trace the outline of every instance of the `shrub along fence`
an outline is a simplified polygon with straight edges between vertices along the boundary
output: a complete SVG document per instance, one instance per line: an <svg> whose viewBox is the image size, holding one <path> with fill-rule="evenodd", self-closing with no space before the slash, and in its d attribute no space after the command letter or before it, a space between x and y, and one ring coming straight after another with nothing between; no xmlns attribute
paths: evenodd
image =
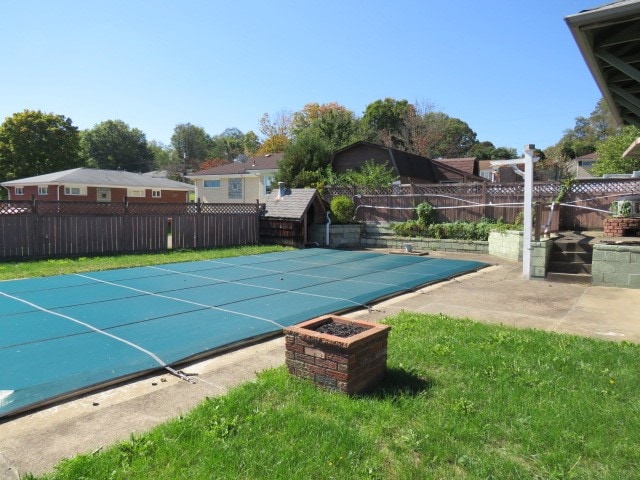
<svg viewBox="0 0 640 480"><path fill-rule="evenodd" d="M345 187L327 187L322 196L329 202L335 195L346 195L353 198L356 208L356 220L363 222L401 222L416 218L415 207L425 201L437 208L438 222L477 221L483 217L494 219L502 218L505 223L513 223L519 213L523 211L524 193L524 183L501 183L477 182L460 184L396 185L390 188L369 189ZM533 182L533 201L543 204L541 223L545 225L551 203L561 196L561 204L554 209L555 221L551 228L566 230L591 229L602 229L604 220L608 215L600 210L608 210L609 205L620 196L640 193L640 179L599 179L577 180L566 186L559 182Z"/></svg>
<svg viewBox="0 0 640 480"><path fill-rule="evenodd" d="M132 202L114 203L0 201L0 260L19 260L90 255L149 252L177 249L211 248L225 246L259 244L259 204L137 204Z"/></svg>

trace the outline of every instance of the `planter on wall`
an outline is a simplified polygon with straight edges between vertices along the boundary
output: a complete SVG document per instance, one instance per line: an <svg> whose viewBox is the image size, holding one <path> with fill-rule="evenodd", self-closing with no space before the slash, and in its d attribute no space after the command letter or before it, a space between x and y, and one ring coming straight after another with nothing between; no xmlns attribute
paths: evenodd
<svg viewBox="0 0 640 480"><path fill-rule="evenodd" d="M387 341L390 326L332 315L325 315L284 329L286 341L286 362L289 372L293 375L313 381L317 386L330 390L338 391L351 395L369 389L382 379L386 371ZM333 333L350 334L347 336L339 336ZM322 330L327 330L332 333L323 333Z"/></svg>

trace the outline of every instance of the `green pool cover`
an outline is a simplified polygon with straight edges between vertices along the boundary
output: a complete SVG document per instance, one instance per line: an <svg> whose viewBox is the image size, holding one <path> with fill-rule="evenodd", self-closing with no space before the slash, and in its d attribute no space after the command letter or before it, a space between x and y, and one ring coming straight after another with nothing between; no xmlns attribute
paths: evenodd
<svg viewBox="0 0 640 480"><path fill-rule="evenodd" d="M87 389L171 366L230 345L280 332L282 328L325 314L343 312L370 304L375 301L484 267L482 262L324 249L301 250L224 259L0 282L0 418L28 410Z"/></svg>

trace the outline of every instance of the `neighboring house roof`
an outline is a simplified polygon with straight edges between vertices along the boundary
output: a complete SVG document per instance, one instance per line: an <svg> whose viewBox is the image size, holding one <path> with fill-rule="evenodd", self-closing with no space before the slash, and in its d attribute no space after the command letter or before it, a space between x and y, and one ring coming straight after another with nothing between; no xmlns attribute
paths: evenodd
<svg viewBox="0 0 640 480"><path fill-rule="evenodd" d="M637 66L640 61L640 37L637 33L640 29L640 0L620 0L565 17L565 20L592 75L618 124L630 124L640 127L640 77Z"/></svg>
<svg viewBox="0 0 640 480"><path fill-rule="evenodd" d="M282 192L277 188L267 196L263 216L266 218L273 218L294 220L301 221L304 216L318 194L316 189L304 188L295 188L291 189L286 189Z"/></svg>
<svg viewBox="0 0 640 480"><path fill-rule="evenodd" d="M394 148L362 141L359 141L347 146L333 152L331 159L332 166L336 156L344 153L349 150L364 146L386 151L390 166L394 169L398 176L418 180L430 181L435 183L458 180L460 178L468 180L485 182L487 179L466 172L449 165L444 162L440 163L431 159Z"/></svg>
<svg viewBox="0 0 640 480"><path fill-rule="evenodd" d="M208 176L223 176L243 174L267 170L277 170L279 161L283 158L283 153L275 153L262 156L252 157L244 162L234 162L225 164L212 168L191 173L186 177L193 178Z"/></svg>
<svg viewBox="0 0 640 480"><path fill-rule="evenodd" d="M587 154L575 158L577 159L574 160L581 161L596 161L598 157L597 154L597 152L592 152Z"/></svg>
<svg viewBox="0 0 640 480"><path fill-rule="evenodd" d="M0 184L4 186L51 185L83 185L101 187L119 187L123 188L138 187L172 190L194 190L194 186L186 183L160 178L150 177L137 173L122 171L85 168L77 168L36 176L4 182Z"/></svg>
<svg viewBox="0 0 640 480"><path fill-rule="evenodd" d="M440 158L433 160L439 163L452 167L465 172L470 175L478 175L478 162L476 157L465 157L461 158Z"/></svg>

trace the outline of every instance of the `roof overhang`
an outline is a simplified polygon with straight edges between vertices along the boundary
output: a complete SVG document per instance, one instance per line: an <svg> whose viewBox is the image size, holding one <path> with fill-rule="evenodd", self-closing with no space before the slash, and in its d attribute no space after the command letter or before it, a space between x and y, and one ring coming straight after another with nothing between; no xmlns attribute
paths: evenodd
<svg viewBox="0 0 640 480"><path fill-rule="evenodd" d="M640 0L619 0L619 1L567 16L565 20L570 29L584 59L614 117L619 124L628 124L640 127Z"/></svg>

